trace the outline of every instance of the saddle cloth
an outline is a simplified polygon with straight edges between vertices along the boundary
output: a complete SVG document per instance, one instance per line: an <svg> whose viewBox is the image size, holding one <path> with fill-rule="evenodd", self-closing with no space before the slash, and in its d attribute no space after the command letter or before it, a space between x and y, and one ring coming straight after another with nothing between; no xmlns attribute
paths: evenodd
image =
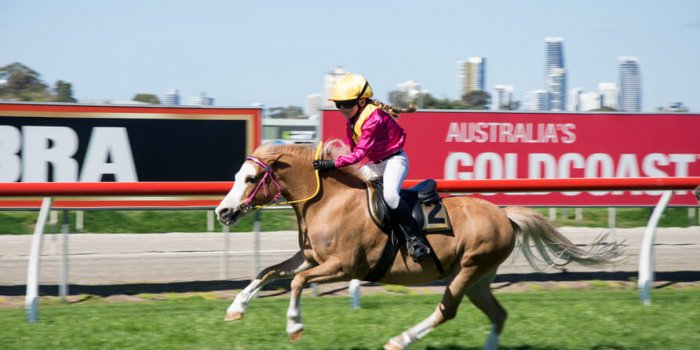
<svg viewBox="0 0 700 350"><path fill-rule="evenodd" d="M426 180L411 188L400 192L400 196L412 209L412 216L424 233L433 232L451 232L451 226L447 213L436 190L436 182L432 180ZM405 241L403 235L394 235L387 206L382 194L383 190L382 179L378 178L366 182L369 213L373 221L389 236L379 260L370 270L364 281L378 281L389 269L399 250L399 242ZM430 255L441 275L444 275L444 269L433 248Z"/></svg>
<svg viewBox="0 0 700 350"><path fill-rule="evenodd" d="M447 212L444 207L436 190L436 182L432 179L421 182L411 188L400 191L400 196L408 205L412 210L412 214L413 218L424 233L440 231L450 231L451 227ZM383 197L383 187L381 178L375 178L367 181L367 196L369 213L373 221L385 232L389 232L391 229L390 217L386 203Z"/></svg>

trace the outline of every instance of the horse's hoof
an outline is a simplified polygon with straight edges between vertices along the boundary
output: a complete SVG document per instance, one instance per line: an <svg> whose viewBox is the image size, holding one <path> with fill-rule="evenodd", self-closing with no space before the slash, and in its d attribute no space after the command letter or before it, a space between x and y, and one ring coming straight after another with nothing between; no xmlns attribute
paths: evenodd
<svg viewBox="0 0 700 350"><path fill-rule="evenodd" d="M395 341L391 340L389 340L383 347L384 350L404 350L404 348L400 346Z"/></svg>
<svg viewBox="0 0 700 350"><path fill-rule="evenodd" d="M224 320L227 321L233 321L240 320L242 319L244 314L239 312L227 312L226 316Z"/></svg>
<svg viewBox="0 0 700 350"><path fill-rule="evenodd" d="M292 343L299 341L303 336L304 334L303 328L293 333L289 334L288 339L289 342Z"/></svg>

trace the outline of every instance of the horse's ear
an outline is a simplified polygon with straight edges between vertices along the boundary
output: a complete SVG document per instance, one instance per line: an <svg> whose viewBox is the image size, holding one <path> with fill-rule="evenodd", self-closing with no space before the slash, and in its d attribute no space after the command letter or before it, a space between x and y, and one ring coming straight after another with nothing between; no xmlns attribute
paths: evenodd
<svg viewBox="0 0 700 350"><path fill-rule="evenodd" d="M271 164L275 164L273 163L279 162L280 158L284 155L281 153L279 153L275 155L269 160L270 165Z"/></svg>
<svg viewBox="0 0 700 350"><path fill-rule="evenodd" d="M269 165L273 168L280 169L284 169L290 167L290 166L291 165L284 161L280 160L282 158L283 154L280 153L273 156L269 161Z"/></svg>
<svg viewBox="0 0 700 350"><path fill-rule="evenodd" d="M278 159L278 160L275 161L271 163L271 167L274 169L285 169L290 167L292 166L288 163L284 161L282 161Z"/></svg>

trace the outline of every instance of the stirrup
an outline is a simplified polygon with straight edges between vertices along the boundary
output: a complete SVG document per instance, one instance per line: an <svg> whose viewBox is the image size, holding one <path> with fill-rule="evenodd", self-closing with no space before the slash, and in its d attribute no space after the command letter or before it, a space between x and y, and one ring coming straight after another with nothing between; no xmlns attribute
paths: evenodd
<svg viewBox="0 0 700 350"><path fill-rule="evenodd" d="M416 237L412 237L407 243L408 252L413 258L414 262L419 263L427 256L430 254L431 250L423 240L423 239Z"/></svg>

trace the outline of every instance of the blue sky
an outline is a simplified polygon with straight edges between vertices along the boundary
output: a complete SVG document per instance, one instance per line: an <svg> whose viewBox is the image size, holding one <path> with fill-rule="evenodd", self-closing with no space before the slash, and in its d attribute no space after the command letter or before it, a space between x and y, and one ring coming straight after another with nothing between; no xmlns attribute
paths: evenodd
<svg viewBox="0 0 700 350"><path fill-rule="evenodd" d="M598 82L618 82L617 57L636 56L640 59L643 88L643 111L652 111L668 102L681 101L695 112L700 111L700 0L650 1L646 0L528 1L411 1L321 1L128 0L118 1L92 0L0 0L0 66L19 61L42 73L42 78L52 86L59 79L72 83L77 99L130 99L137 93L152 93L162 97L169 88L177 88L185 100L204 91L220 106L248 106L259 101L269 106L303 105L306 94L323 92L323 75L338 65L368 77L379 99L387 100L387 93L406 80L416 80L435 97L457 99L456 62L474 56L487 57L487 88L495 84L514 85L516 99L521 100L525 91L544 88L545 37L563 37L569 87L581 87L587 91L596 91Z"/></svg>

